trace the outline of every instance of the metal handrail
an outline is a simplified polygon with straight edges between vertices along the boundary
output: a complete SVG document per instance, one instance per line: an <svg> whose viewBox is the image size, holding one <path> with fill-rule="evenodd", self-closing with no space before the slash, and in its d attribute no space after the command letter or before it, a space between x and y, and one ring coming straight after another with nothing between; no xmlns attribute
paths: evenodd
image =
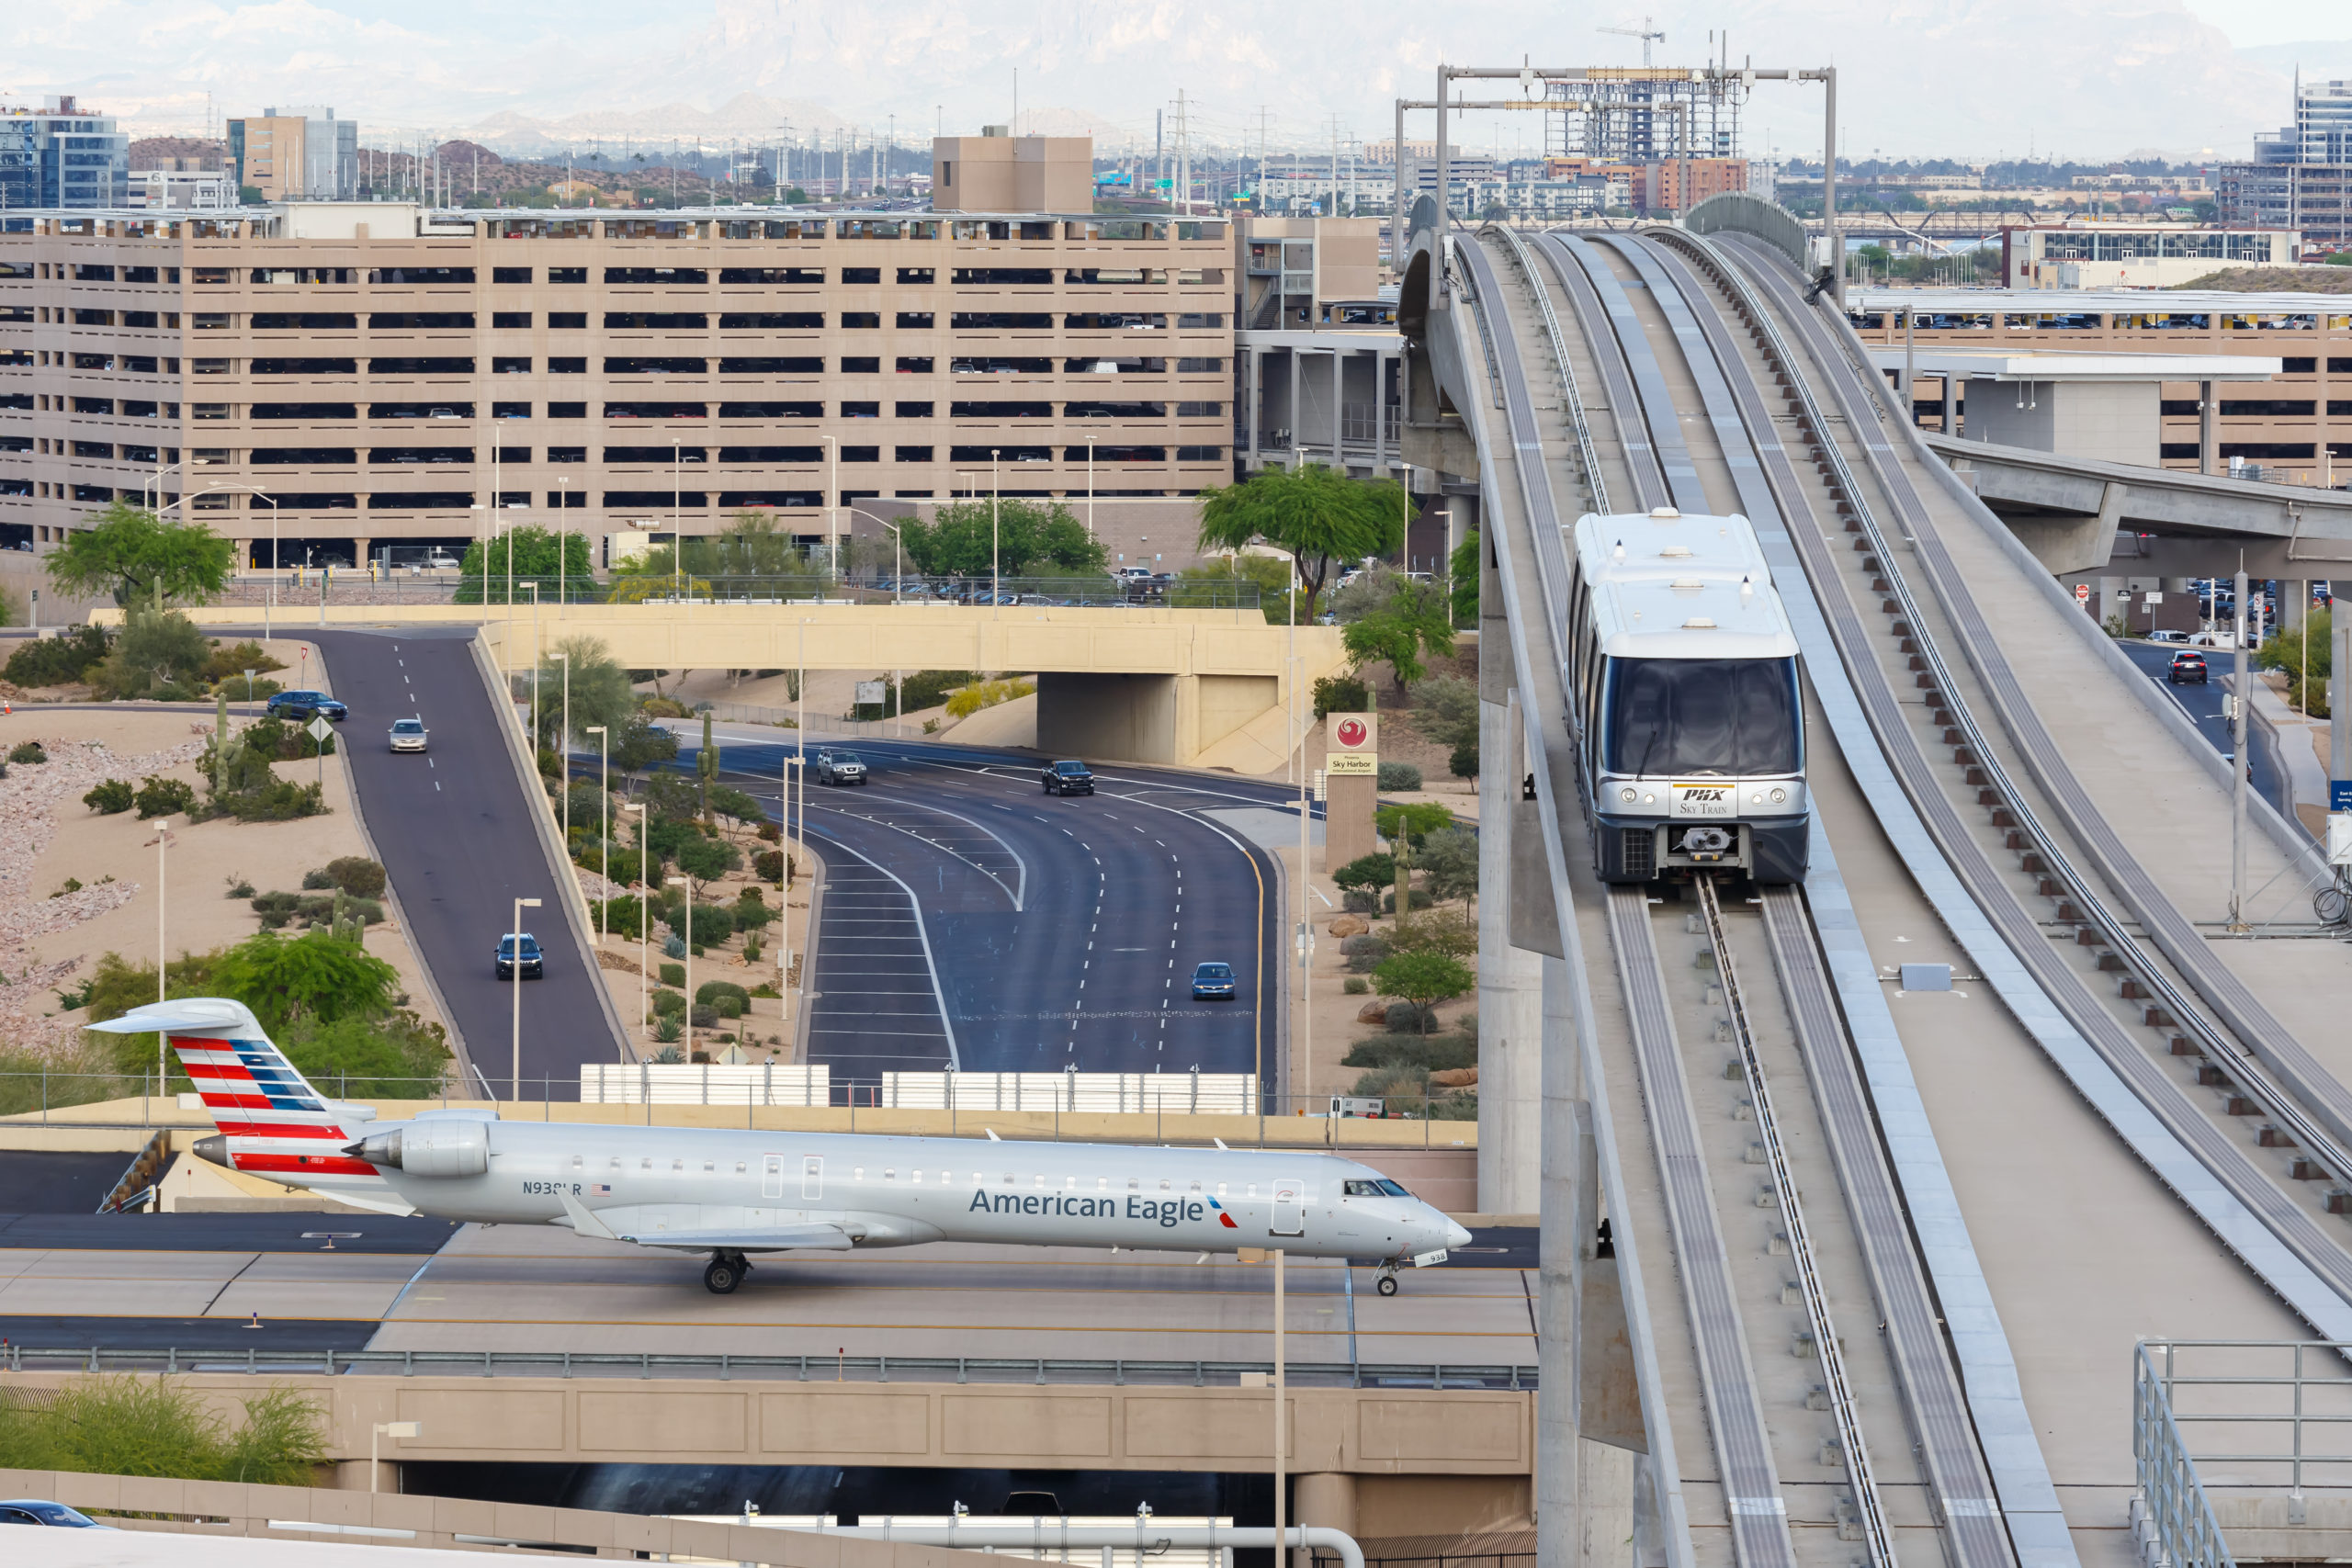
<svg viewBox="0 0 2352 1568"><path fill-rule="evenodd" d="M830 1381L1102 1382L1204 1386L1238 1384L1247 1375L1272 1375L1272 1361L796 1355L738 1355L727 1353L618 1353L432 1350L279 1350L182 1348L29 1347L19 1344L0 1348L0 1371L40 1371L43 1364L85 1371L135 1371L398 1375L468 1372L492 1375L574 1377L605 1370L645 1378L709 1372L723 1380L745 1373ZM1538 1369L1529 1364L1284 1362L1284 1379L1327 1386L1536 1390Z"/></svg>
<svg viewBox="0 0 2352 1568"><path fill-rule="evenodd" d="M2136 1490L2132 1504L2136 1526L2153 1533L2161 1568L2235 1568L2235 1563L2174 1416L2165 1384L2150 1357L2146 1340L2135 1345L2132 1427Z"/></svg>

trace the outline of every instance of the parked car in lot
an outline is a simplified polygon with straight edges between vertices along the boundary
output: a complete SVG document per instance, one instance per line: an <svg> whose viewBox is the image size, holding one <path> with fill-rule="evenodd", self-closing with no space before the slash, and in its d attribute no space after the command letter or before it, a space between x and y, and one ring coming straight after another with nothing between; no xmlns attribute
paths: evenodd
<svg viewBox="0 0 2352 1568"><path fill-rule="evenodd" d="M269 717L306 721L314 716L323 716L331 722L339 723L347 717L348 710L345 705L318 691L310 690L281 691L269 698L266 712Z"/></svg>
<svg viewBox="0 0 2352 1568"><path fill-rule="evenodd" d="M0 1526L16 1525L57 1528L107 1529L113 1528L101 1525L70 1506L51 1501L37 1499L0 1499Z"/></svg>
<svg viewBox="0 0 2352 1568"><path fill-rule="evenodd" d="M519 964L522 978L544 978L544 956L534 935L526 933L508 933L500 939L495 958L495 973L499 980L513 978Z"/></svg>
<svg viewBox="0 0 2352 1568"><path fill-rule="evenodd" d="M2190 635L2185 631L2158 629L2149 631L2146 635L2146 640L2154 643L2186 644Z"/></svg>
<svg viewBox="0 0 2352 1568"><path fill-rule="evenodd" d="M390 729L389 737L390 748L394 752L424 752L427 750L428 732L419 717L412 717L396 720Z"/></svg>
<svg viewBox="0 0 2352 1568"><path fill-rule="evenodd" d="M869 782L865 765L858 756L851 752L824 750L818 752L812 765L817 783L831 785L863 785Z"/></svg>
<svg viewBox="0 0 2352 1568"><path fill-rule="evenodd" d="M1191 981L1191 994L1193 999L1233 999L1236 994L1236 977L1231 964L1221 962L1203 962L1196 966Z"/></svg>
<svg viewBox="0 0 2352 1568"><path fill-rule="evenodd" d="M1094 793L1093 774L1083 761L1072 760L1064 760L1050 763L1042 771L1041 779L1044 793L1064 795L1080 793L1091 795Z"/></svg>
<svg viewBox="0 0 2352 1568"><path fill-rule="evenodd" d="M2172 684L2193 683L2208 683L2210 679L2207 662L2202 654L2192 651L2180 651L2173 655L2166 670L2166 681Z"/></svg>

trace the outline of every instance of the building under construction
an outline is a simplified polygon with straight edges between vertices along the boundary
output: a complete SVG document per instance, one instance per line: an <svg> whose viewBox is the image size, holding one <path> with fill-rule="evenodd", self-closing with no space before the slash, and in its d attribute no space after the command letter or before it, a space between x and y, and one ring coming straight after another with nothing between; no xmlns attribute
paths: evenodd
<svg viewBox="0 0 2352 1568"><path fill-rule="evenodd" d="M1739 73L1717 70L1645 66L1620 68L1591 67L1570 78L1546 80L1546 96L1555 106L1545 112L1547 155L1608 164L1642 164L1674 159L1735 159L1740 156L1740 116L1750 86Z"/></svg>

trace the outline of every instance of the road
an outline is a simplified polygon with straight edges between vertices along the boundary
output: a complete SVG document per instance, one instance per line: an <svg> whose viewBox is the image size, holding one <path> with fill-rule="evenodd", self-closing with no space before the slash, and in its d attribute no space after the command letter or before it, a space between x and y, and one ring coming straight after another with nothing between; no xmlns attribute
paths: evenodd
<svg viewBox="0 0 2352 1568"><path fill-rule="evenodd" d="M2230 724L2222 718L2223 682L2233 667L2233 649L2199 649L2209 665L2209 681L2204 684L2172 684L2164 678L2173 655L2182 649L2175 646L2126 639L2119 644L2128 658L2167 693L2217 751L2228 756L2234 745ZM2250 723L2253 792L2272 803L2290 822L2298 820L2284 788L2283 776L2269 732L2258 723Z"/></svg>
<svg viewBox="0 0 2352 1568"><path fill-rule="evenodd" d="M513 918L513 897L537 897L542 907L526 912L526 928L539 935L548 964L545 981L524 983L520 1062L524 1098L576 1098L580 1065L626 1059L596 991L586 949L549 866L531 814L539 807L525 793L471 650L471 627L443 634L306 631L320 645L336 696L351 709L342 729L367 826L401 903L410 939L477 1066L503 1099L511 1093L514 993L492 976L494 946ZM393 718L415 715L425 720L432 750L423 755L391 753L384 738Z"/></svg>
<svg viewBox="0 0 2352 1568"><path fill-rule="evenodd" d="M1099 773L1095 796L1044 795L1034 758L910 742L855 742L873 782L859 787L808 786L809 831L829 866L810 977L809 1057L831 1066L836 1080L871 1081L883 1070L1248 1072L1272 1069L1283 973L1277 957L1284 918L1272 857L1251 837L1281 829L1272 811L1295 802L1279 787L1109 765ZM788 743L767 729L721 725L715 732L729 781L774 805ZM1232 963L1239 983L1234 1001L1193 1001L1187 984L1194 964L1211 959ZM699 742L699 727L679 723L682 741ZM684 745L679 764L692 768L695 746ZM1247 812L1238 823L1211 814Z"/></svg>

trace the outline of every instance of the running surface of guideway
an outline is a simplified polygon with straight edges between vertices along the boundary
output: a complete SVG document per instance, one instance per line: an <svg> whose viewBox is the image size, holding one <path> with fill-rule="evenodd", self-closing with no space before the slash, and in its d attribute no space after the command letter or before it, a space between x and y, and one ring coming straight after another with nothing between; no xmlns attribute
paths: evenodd
<svg viewBox="0 0 2352 1568"><path fill-rule="evenodd" d="M1273 961L1283 919L1276 869L1262 841L1295 830L1296 795L1272 786L1114 766L1100 769L1093 796L1043 795L1035 759L908 741L857 741L870 782L856 787L806 786L808 834L826 866L808 982L808 1053L840 1082L873 1083L883 1071L1254 1073L1275 1074L1283 969ZM779 777L795 749L764 731L717 727L725 777L777 811ZM1239 984L1233 1000L1193 1000L1188 979L1203 960L1232 963ZM700 730L682 725L681 766L691 768Z"/></svg>
<svg viewBox="0 0 2352 1568"><path fill-rule="evenodd" d="M1865 1348L1856 1363L1858 1428L1900 1537L1911 1442L1940 1500L1945 1547L1959 1561L2122 1559L2131 1470L2126 1381L2108 1375L2155 1314L2225 1325L2237 1337L2295 1332L2272 1289L2320 1319L2343 1306L2341 1230L2296 1178L2317 1159L2272 1157L2240 1107L2250 1079L2320 1148L2340 1083L2311 1023L2352 995L2329 948L2320 1009L2245 976L2309 944L2210 943L2163 903L2216 913L2211 830L2224 794L2190 731L2142 700L2146 678L2081 637L2015 542L1929 475L1869 403L1867 373L1836 380L1837 334L1804 335L1791 280L1679 238L1595 244L1460 235L1435 259L1422 233L1407 283L1407 327L1427 356L1410 420L1470 437L1510 615L1511 650L1561 924L1567 1008L1546 1007L1581 1038L1582 1081L1545 1084L1545 1100L1592 1103L1602 1196L1581 1195L1546 1175L1545 1323L1566 1327L1548 1298L1590 1258L1589 1242L1559 1222L1597 1204L1614 1219L1662 1548L1763 1562L1781 1543L1740 1524L1784 1506L1800 1561L1823 1545L1787 1418L1760 1371L1742 1381L1710 1338L1789 1349L1789 1301L1744 1288L1742 1227L1718 1218L1728 1271L1706 1259L1705 1226L1661 1198L1681 1158L1655 1138L1677 1105L1702 1108L1722 1048L1616 981L1660 960L1675 992L1671 920L1634 921L1589 882L1544 574L1565 565L1555 531L1581 510L1745 512L1757 520L1783 590L1822 639L1806 645L1817 846L1809 904L1838 982L1850 1039L1783 1077L1779 1105L1817 1106L1826 1145L1852 1115L1897 1168L1891 1187L1848 1165L1802 1187L1832 1323L1885 1326L1892 1365ZM1740 1404L1770 1409L1777 1500L1725 1503L1721 1480L1744 1456ZM1953 992L1883 997L1879 976L1915 959L1956 963ZM1758 1178L1702 1146L1702 1187L1726 1216ZM2255 847L2257 872L2296 885L2290 842L2275 831ZM1869 1101L1842 1110L1825 1066L1860 1060ZM1946 1327L1906 1348L1894 1328L1908 1300ZM1684 1060L1686 1090L1638 1065L1661 1063L1647 1032ZM2002 649L2031 648L2039 662L2021 679L2003 671ZM2195 818L2204 832L2190 853L2156 853ZM1952 1487L1989 1466L1999 1498ZM1784 1141L1802 1159L1810 1134L1797 1124ZM1883 1190L1901 1221L1871 1216ZM1841 1266L1863 1282L1841 1296Z"/></svg>

